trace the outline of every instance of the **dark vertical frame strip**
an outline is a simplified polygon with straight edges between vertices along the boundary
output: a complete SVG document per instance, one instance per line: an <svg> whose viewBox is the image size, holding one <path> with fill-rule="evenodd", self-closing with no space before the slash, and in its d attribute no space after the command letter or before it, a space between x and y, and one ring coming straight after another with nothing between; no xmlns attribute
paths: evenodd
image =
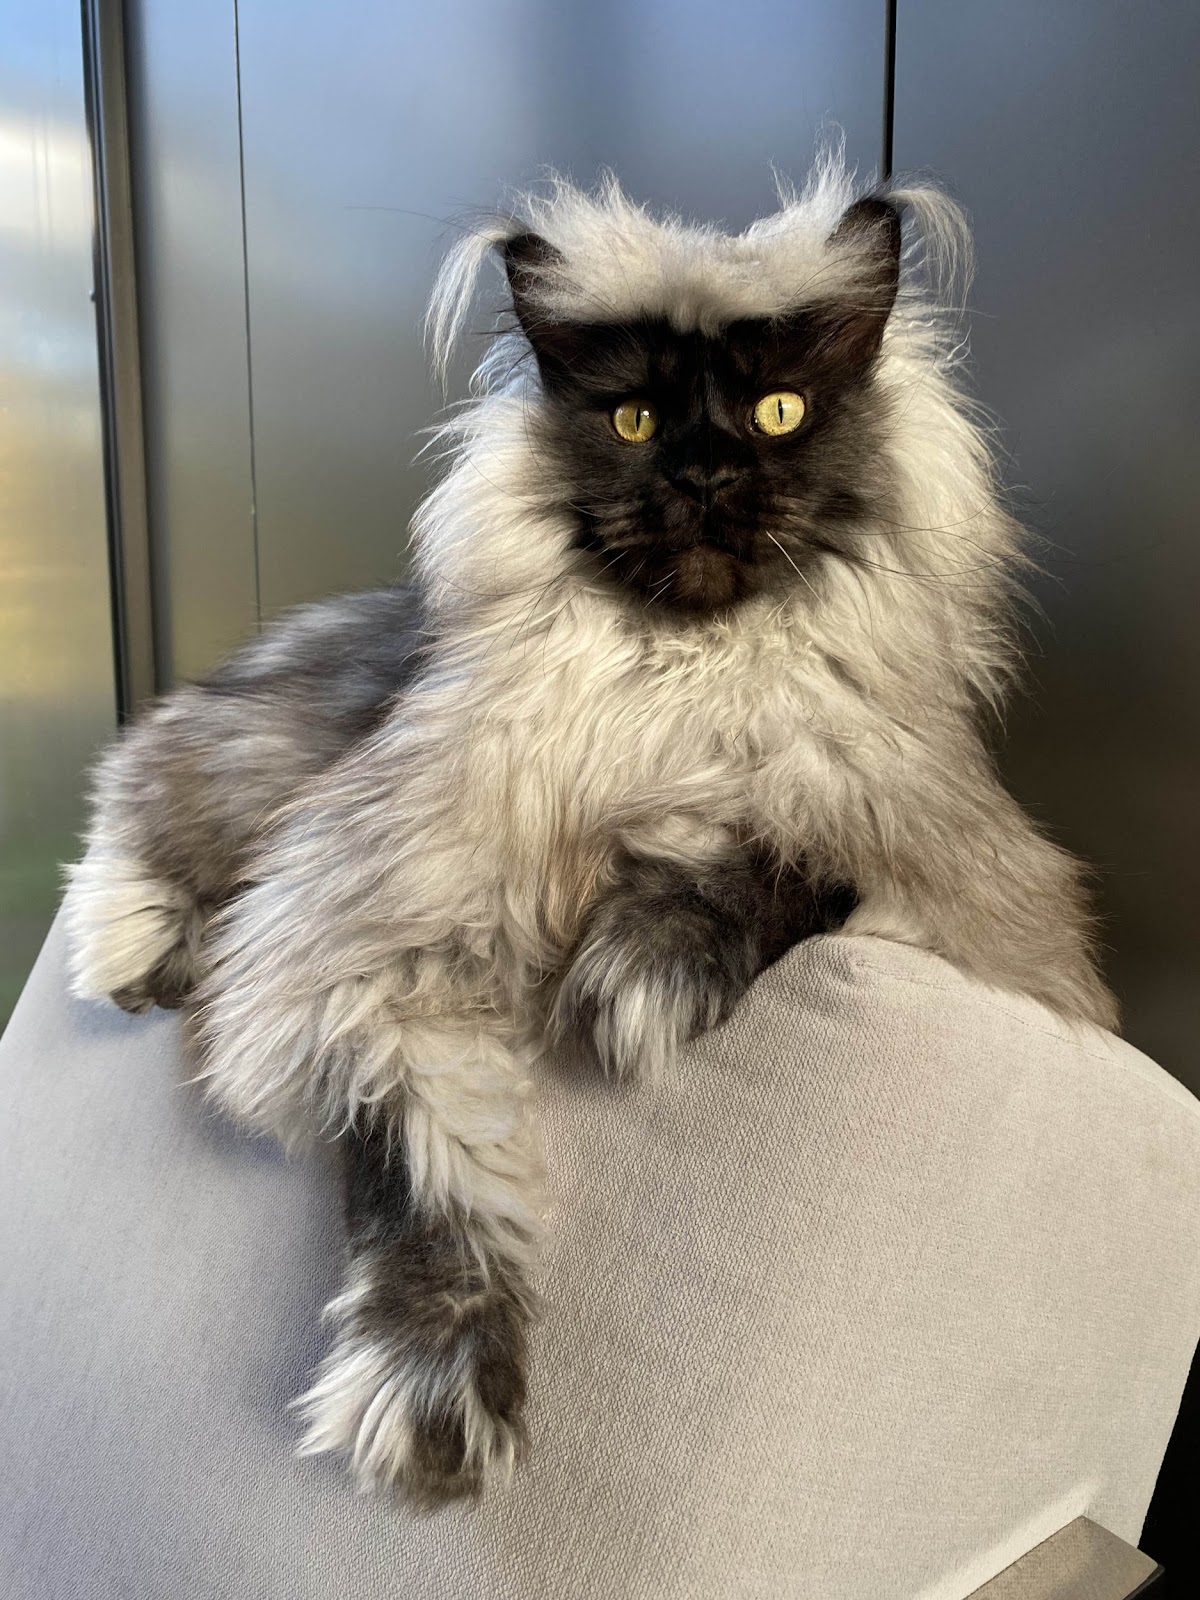
<svg viewBox="0 0 1200 1600"><path fill-rule="evenodd" d="M251 502L251 522L254 558L255 606L259 628L263 624L255 434L255 409L253 375L253 363L246 199L245 156L240 39L240 21L238 0L233 0L235 68L243 282L247 378L249 458Z"/></svg>
<svg viewBox="0 0 1200 1600"><path fill-rule="evenodd" d="M881 158L881 179L886 182L892 178L894 163L894 132L895 76L897 20L897 0L885 0L885 45Z"/></svg>
<svg viewBox="0 0 1200 1600"><path fill-rule="evenodd" d="M86 115L91 148L94 198L93 276L99 362L118 717L123 721L157 691L143 419L135 247L130 169L123 0L81 0L81 14Z"/></svg>

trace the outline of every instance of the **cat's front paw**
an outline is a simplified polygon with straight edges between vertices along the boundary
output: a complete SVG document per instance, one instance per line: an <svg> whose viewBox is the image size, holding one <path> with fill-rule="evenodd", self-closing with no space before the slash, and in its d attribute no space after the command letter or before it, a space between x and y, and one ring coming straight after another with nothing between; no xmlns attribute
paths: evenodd
<svg viewBox="0 0 1200 1600"><path fill-rule="evenodd" d="M429 1509L456 1499L477 1498L489 1484L506 1482L525 1451L526 1437L522 1414L525 1391L527 1309L519 1293L499 1285L459 1295L448 1291L389 1304L386 1272L366 1259L348 1288L327 1309L341 1331L309 1391L294 1403L308 1423L299 1453L335 1452L345 1457L359 1488L396 1491L417 1507Z"/></svg>
<svg viewBox="0 0 1200 1600"><path fill-rule="evenodd" d="M79 998L110 998L124 1010L140 1014L157 1005L170 1010L179 1007L194 984L206 910L182 887L155 876L137 860L96 850L69 871L71 889L65 903L72 994Z"/></svg>
<svg viewBox="0 0 1200 1600"><path fill-rule="evenodd" d="M556 996L550 1025L555 1036L573 1033L591 1037L604 1069L620 1076L655 1080L673 1067L684 1045L725 1020L747 989L755 974L755 952L749 938L695 891L682 889L646 896L619 894L598 906Z"/></svg>

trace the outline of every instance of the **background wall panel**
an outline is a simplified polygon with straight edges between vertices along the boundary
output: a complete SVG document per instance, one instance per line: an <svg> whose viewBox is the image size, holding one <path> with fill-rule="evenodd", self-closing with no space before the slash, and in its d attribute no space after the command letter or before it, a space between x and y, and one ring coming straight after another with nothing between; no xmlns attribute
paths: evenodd
<svg viewBox="0 0 1200 1600"><path fill-rule="evenodd" d="M256 627L258 613L240 174L235 13L234 4L187 6L152 0L126 0L126 27L132 174L135 209L147 481L158 678L161 686L202 673Z"/></svg>
<svg viewBox="0 0 1200 1600"><path fill-rule="evenodd" d="M1125 1004L1127 1036L1196 1089L1200 1089L1200 934L1194 910L1200 898L1200 632L1196 619L1200 579L1200 220L1192 193L1200 163L1200 8L1158 0L1135 6L1109 0L1078 8L1021 0L988 7L943 0L905 0L898 10L895 140L896 169L929 167L952 186L974 215L979 257L972 339L980 396L998 413L1018 509L1048 541L1037 595L1046 612L1031 653L1037 696L1015 705L1005 766L1023 800L1099 868L1112 976Z"/></svg>
<svg viewBox="0 0 1200 1600"><path fill-rule="evenodd" d="M732 11L709 0L664 0L650 7L620 0L561 6L546 0L456 0L434 7L397 7L378 0L238 0L261 600L264 613L335 590L390 580L402 570L406 522L427 478L411 458L436 404L420 343L420 319L437 262L465 209L498 203L504 190L552 165L588 183L609 163L636 197L741 225L774 205L770 163L803 175L825 119L842 123L852 159L873 170L879 159L884 49L883 0L780 6L751 0Z"/></svg>
<svg viewBox="0 0 1200 1600"><path fill-rule="evenodd" d="M0 1028L18 992L59 899L59 864L76 856L86 766L114 729L116 716L97 338L92 296L92 173L85 114L80 12L77 0L42 0L38 6L0 0Z"/></svg>

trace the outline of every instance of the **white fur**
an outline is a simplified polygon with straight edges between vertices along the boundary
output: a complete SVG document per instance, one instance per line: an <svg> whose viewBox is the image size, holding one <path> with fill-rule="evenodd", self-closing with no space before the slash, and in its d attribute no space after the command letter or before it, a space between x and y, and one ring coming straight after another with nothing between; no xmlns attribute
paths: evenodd
<svg viewBox="0 0 1200 1600"><path fill-rule="evenodd" d="M692 1037L712 1027L718 1019L718 998L715 993L698 994L693 986L671 981L667 974L645 972L631 961L628 943L606 940L588 942L574 959L550 1022L552 1034L563 1036L567 1019L582 1013L594 1016L590 1035L602 1066L614 1076L658 1083L673 1072L682 1049Z"/></svg>
<svg viewBox="0 0 1200 1600"><path fill-rule="evenodd" d="M533 231L555 248L563 260L538 269L538 298L549 315L586 322L608 322L653 315L666 316L677 329L714 332L733 319L774 315L796 307L847 297L863 287L864 260L850 242L830 240L841 217L855 196L854 174L845 168L840 148L832 146L819 156L801 192L779 179L780 210L736 235L726 235L716 225L654 214L625 195L613 175L607 175L593 196L552 174L542 190L517 195L509 212L481 220L449 253L431 300L428 328L435 368L444 374L453 347L471 311L478 277L498 244L519 233ZM943 287L965 283L971 264L970 238L958 208L935 188L913 186L893 193L919 217L918 245L924 265ZM477 377L487 387L510 361L513 350L502 346L487 357Z"/></svg>
<svg viewBox="0 0 1200 1600"><path fill-rule="evenodd" d="M677 860L688 837L706 844L734 829L861 891L860 926L886 904L889 933L937 949L983 980L1036 993L1068 1014L1105 1018L1107 1002L1070 915L1073 867L1031 827L999 785L973 725L979 701L999 701L1013 657L1009 610L1019 532L998 504L987 440L952 382L959 350L929 292L918 249L886 333L875 382L892 402L884 443L899 512L893 523L859 529L866 568L830 562L784 598L759 598L711 621L679 620L623 603L580 570L528 424L540 398L532 374L487 365L481 393L442 432L452 468L415 519L415 552L438 647L393 716L297 799L254 868L258 884L232 906L216 936L202 1012L214 1095L236 1115L285 1131L297 1115L337 1126L362 1103L384 1104L405 1135L419 1191L465 1210L484 1247L523 1253L538 1229L536 1156L517 1103L547 977L561 968L622 838ZM848 176L828 163L802 196L737 240L647 216L610 185L596 198L559 186L528 218L567 254L573 310L673 307L677 322L773 308L844 285L853 265L828 237L851 193ZM433 337L439 350L458 321L482 255L473 244L453 256L434 302ZM626 1060L663 996L633 989L609 1015L613 1059ZM938 251L953 249L958 216L948 201L923 201ZM650 1049L669 1059L680 1019L661 1027Z"/></svg>
<svg viewBox="0 0 1200 1600"><path fill-rule="evenodd" d="M182 937L194 910L190 899L180 888L149 875L139 861L96 849L80 863L67 869L71 891L65 902L71 992L78 998L102 998L142 981Z"/></svg>

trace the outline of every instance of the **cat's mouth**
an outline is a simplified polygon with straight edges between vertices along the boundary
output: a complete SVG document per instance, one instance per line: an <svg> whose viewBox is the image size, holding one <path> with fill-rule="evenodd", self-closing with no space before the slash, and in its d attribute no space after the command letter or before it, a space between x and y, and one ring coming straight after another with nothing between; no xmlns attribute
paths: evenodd
<svg viewBox="0 0 1200 1600"><path fill-rule="evenodd" d="M715 516L698 517L690 528L663 529L659 537L610 543L599 529L585 547L591 549L605 581L635 593L651 608L702 615L725 610L756 592L761 581L751 542L725 519Z"/></svg>
<svg viewBox="0 0 1200 1600"><path fill-rule="evenodd" d="M724 609L746 597L754 589L749 565L723 545L704 539L677 551L656 550L646 555L625 580L642 593L649 605L701 615Z"/></svg>
<svg viewBox="0 0 1200 1600"><path fill-rule="evenodd" d="M748 587L744 563L725 546L705 540L674 558L675 603L686 609L705 611L731 604L743 597Z"/></svg>

